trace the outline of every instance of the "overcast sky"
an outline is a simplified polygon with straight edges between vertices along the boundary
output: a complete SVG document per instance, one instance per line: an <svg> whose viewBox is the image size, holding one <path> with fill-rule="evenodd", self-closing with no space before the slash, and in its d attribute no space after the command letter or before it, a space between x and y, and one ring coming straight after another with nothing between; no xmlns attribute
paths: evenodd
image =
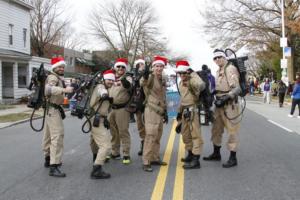
<svg viewBox="0 0 300 200"><path fill-rule="evenodd" d="M200 69L203 64L208 64L213 72L217 69L212 60L212 50L205 39L205 35L200 33L200 31L196 29L196 24L205 23L205 22L198 13L198 9L205 9L205 0L150 0L156 10L158 15L159 23L163 36L166 37L169 42L169 46L176 55L188 55L190 58L190 63L194 69ZM77 32L86 33L88 17L88 15L99 0L64 0L72 7L66 11L73 15L72 23ZM100 42L95 43L95 40L89 39L86 47L94 50L99 49L103 49ZM117 0L110 0L115 1Z"/></svg>

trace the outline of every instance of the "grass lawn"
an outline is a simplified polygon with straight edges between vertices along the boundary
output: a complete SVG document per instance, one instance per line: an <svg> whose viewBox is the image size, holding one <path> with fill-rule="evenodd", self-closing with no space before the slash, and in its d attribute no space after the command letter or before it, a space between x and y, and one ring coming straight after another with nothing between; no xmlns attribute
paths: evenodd
<svg viewBox="0 0 300 200"><path fill-rule="evenodd" d="M15 108L15 106L11 105L0 104L0 110L11 109L11 108Z"/></svg>
<svg viewBox="0 0 300 200"><path fill-rule="evenodd" d="M31 117L31 113L12 113L14 114L9 114L1 116L0 117L0 123L13 122L22 120L27 119L29 119ZM34 115L34 117L38 117L40 115Z"/></svg>

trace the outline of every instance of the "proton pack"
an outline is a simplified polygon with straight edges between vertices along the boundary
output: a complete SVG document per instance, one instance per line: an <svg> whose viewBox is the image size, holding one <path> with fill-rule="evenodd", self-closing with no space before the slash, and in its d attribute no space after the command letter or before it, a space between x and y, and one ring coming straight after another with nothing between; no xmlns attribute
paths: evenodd
<svg viewBox="0 0 300 200"><path fill-rule="evenodd" d="M234 55L234 58L232 58L228 59L228 63L229 62L234 66L236 67L238 71L240 76L239 77L239 82L241 90L239 96L243 97L247 94L249 90L248 89L249 87L246 80L247 71L245 65L244 61L248 60L248 56L241 57L237 57L234 51L228 48L228 49L225 50L225 54L227 58L228 57L232 55ZM226 74L226 68L225 70L225 76Z"/></svg>

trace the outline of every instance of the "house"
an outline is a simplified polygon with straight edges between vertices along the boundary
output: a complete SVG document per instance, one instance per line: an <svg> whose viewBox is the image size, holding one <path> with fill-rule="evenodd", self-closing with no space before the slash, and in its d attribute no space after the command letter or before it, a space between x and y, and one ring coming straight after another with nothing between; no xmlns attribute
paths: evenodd
<svg viewBox="0 0 300 200"><path fill-rule="evenodd" d="M31 59L30 52L30 11L33 7L28 0L0 0L0 70L0 101L3 102L3 99L16 99L21 97L28 93L27 87L29 80L30 69L29 64Z"/></svg>

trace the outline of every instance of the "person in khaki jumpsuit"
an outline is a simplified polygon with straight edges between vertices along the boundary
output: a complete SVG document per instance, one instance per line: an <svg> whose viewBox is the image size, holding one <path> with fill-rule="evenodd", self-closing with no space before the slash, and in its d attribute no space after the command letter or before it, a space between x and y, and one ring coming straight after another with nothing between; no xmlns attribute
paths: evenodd
<svg viewBox="0 0 300 200"><path fill-rule="evenodd" d="M51 62L52 66L52 70L48 76L45 83L45 94L47 101L47 108L45 120L45 129L43 139L43 144L42 144L45 157L45 167L50 167L49 175L57 177L65 177L66 175L60 168L62 162L63 146L64 131L63 122L63 118L64 112L60 105L63 104L64 97L64 93L72 93L73 89L72 87L67 87L65 88L63 79L65 63L62 57L58 57L56 58L52 58Z"/></svg>
<svg viewBox="0 0 300 200"><path fill-rule="evenodd" d="M136 120L138 132L141 140L140 150L139 150L138 154L140 157L143 153L143 149L145 137L145 126L143 120L143 116L144 110L142 107L142 105L138 105L140 106L137 106L136 116ZM135 70L137 67L138 71L138 75L142 74L145 68L145 60L141 59L139 59L134 62L134 66ZM140 102L137 103L142 104L144 100L139 98L143 95L142 94L142 88L139 83L135 83L139 85L136 86L136 90L139 90L139 97L138 97Z"/></svg>
<svg viewBox="0 0 300 200"><path fill-rule="evenodd" d="M239 140L238 139L238 134L240 126L240 118L238 117L239 113L238 95L241 91L239 83L239 73L235 66L234 66L226 60L226 56L223 50L216 49L214 52L214 59L215 63L219 66L216 76L216 100L215 102L216 108L214 112L214 116L215 120L212 127L212 134L211 138L214 148L213 153L207 157L202 158L208 161L220 161L221 159L220 149L222 144L222 135L225 127L229 135L227 143L227 147L230 152L229 160L225 163L223 165L224 168L229 168L237 165L236 153Z"/></svg>
<svg viewBox="0 0 300 200"><path fill-rule="evenodd" d="M149 172L153 171L151 165L167 165L167 163L161 161L159 154L160 148L160 140L162 135L163 129L163 122L167 123L168 121L166 107L166 82L162 76L162 72L167 62L166 58L158 56L156 56L153 61L152 66L153 73L149 75L149 71L146 69L140 81L140 83L144 90L146 97L146 102L144 115L145 121L145 126L146 134L144 142L143 155L143 170Z"/></svg>
<svg viewBox="0 0 300 200"><path fill-rule="evenodd" d="M180 75L181 81L179 85L179 90L181 97L180 105L178 111L177 119L181 122L182 129L181 130L183 142L184 142L186 151L189 153L185 158L182 158L182 161L186 163L183 166L184 169L193 169L200 168L200 163L199 161L203 146L203 142L199 118L199 111L197 105L199 102L199 96L201 91L205 88L205 84L198 74L191 69L188 62L184 60L176 62L176 67L175 72Z"/></svg>
<svg viewBox="0 0 300 200"><path fill-rule="evenodd" d="M110 90L109 96L113 98L112 111L109 116L110 128L112 136L112 152L111 157L114 159L120 159L120 148L122 145L123 157L123 164L130 164L130 149L131 141L129 131L129 127L130 113L126 109L127 104L129 103L131 86L132 80L125 74L127 66L128 61L124 58L118 58L114 66L116 73L116 79L114 84Z"/></svg>
<svg viewBox="0 0 300 200"><path fill-rule="evenodd" d="M112 98L108 96L109 90L112 86L114 82L115 78L114 71L112 70L108 70L103 73L103 77L104 81L103 83L99 83L94 89L91 98L90 105L94 113L95 111L95 116L91 120L93 125L91 132L91 149L94 157L93 161L94 161L93 169L91 173L91 179L105 179L110 178L110 174L103 171L102 167L104 164L106 157L111 149L111 136L109 132L109 123L107 119L109 111L111 101L112 103Z"/></svg>

